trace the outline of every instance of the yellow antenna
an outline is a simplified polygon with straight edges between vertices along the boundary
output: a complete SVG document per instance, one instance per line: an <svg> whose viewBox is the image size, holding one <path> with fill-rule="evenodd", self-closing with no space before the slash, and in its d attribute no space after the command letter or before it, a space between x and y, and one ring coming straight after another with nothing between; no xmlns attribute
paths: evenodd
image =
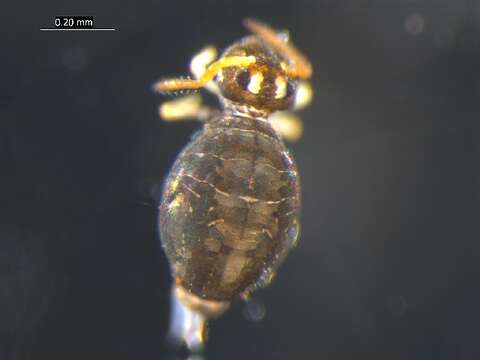
<svg viewBox="0 0 480 360"><path fill-rule="evenodd" d="M295 78L307 79L310 78L313 72L312 66L308 60L290 43L286 42L271 28L267 25L253 19L245 19L244 24L246 28L255 34L286 58L290 63L285 70L288 75Z"/></svg>
<svg viewBox="0 0 480 360"><path fill-rule="evenodd" d="M228 56L218 60L210 65L201 76L199 79L183 79L181 78L165 79L158 82L153 86L154 90L158 92L166 92L184 90L193 90L198 89L204 86L215 77L216 74L223 68L235 66L246 67L256 62L255 56Z"/></svg>

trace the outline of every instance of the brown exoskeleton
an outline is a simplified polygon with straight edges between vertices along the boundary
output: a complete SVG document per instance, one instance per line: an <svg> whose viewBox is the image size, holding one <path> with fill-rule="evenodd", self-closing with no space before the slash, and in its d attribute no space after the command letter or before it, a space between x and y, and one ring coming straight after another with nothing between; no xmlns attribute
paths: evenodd
<svg viewBox="0 0 480 360"><path fill-rule="evenodd" d="M282 261L296 242L299 230L300 188L296 166L282 139L297 140L302 134L302 122L286 109L297 109L309 104L312 91L306 80L312 75L312 66L285 37L260 22L249 19L244 24L253 34L233 44L215 62L216 50L209 46L192 59L191 69L195 79L174 78L159 81L154 87L159 93L206 88L218 96L223 106L223 111L214 111L203 106L197 94L186 96L160 105L160 114L163 119L171 121L196 118L204 122L203 129L185 148L174 163L165 184L159 214L159 226L162 243L170 263L175 282L173 294L179 323L173 331L192 348L203 344L205 319L217 316L226 310L233 299L246 296L256 288L268 285Z"/></svg>

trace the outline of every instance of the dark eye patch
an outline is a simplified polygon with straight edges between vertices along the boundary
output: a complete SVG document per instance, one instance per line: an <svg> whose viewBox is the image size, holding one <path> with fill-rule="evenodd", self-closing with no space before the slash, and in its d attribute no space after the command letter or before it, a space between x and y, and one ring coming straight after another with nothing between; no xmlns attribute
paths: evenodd
<svg viewBox="0 0 480 360"><path fill-rule="evenodd" d="M237 75L236 80L238 84L242 89L246 90L250 82L250 72L246 69L244 69Z"/></svg>
<svg viewBox="0 0 480 360"><path fill-rule="evenodd" d="M289 97L293 95L296 89L296 83L291 80L290 79L287 83L287 88L286 97Z"/></svg>

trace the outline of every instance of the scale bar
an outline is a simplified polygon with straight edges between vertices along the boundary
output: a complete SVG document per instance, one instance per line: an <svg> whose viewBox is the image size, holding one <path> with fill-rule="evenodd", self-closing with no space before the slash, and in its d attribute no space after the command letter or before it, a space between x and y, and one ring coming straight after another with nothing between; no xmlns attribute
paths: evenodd
<svg viewBox="0 0 480 360"><path fill-rule="evenodd" d="M116 31L116 29L112 28L91 28L77 29L59 28L40 28L40 31Z"/></svg>

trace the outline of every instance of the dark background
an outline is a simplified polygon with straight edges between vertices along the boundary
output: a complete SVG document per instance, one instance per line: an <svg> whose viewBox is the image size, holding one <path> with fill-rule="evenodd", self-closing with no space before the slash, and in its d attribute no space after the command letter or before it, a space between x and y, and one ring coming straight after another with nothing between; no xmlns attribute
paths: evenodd
<svg viewBox="0 0 480 360"><path fill-rule="evenodd" d="M163 340L168 326L170 276L156 231L156 207L159 186L180 149L199 125L194 123L166 124L157 117L157 106L163 99L150 91L151 84L164 75L187 74L189 58L207 43L223 48L247 33L240 20L249 15L290 30L295 43L310 57L316 70L312 81L317 95L313 104L301 113L307 130L302 140L291 146L303 178L303 229L299 246L290 255L272 286L256 294L257 301L266 305L263 321L247 321L241 302L212 325L205 359L480 359L479 223L480 2L463 0L387 1L332 0L306 1L188 1L103 2L90 0L74 2L55 1L3 4L1 25L0 164L0 359L182 359L182 354L168 353ZM117 32L39 32L40 27L52 27L55 15L93 15L96 27L115 27Z"/></svg>

